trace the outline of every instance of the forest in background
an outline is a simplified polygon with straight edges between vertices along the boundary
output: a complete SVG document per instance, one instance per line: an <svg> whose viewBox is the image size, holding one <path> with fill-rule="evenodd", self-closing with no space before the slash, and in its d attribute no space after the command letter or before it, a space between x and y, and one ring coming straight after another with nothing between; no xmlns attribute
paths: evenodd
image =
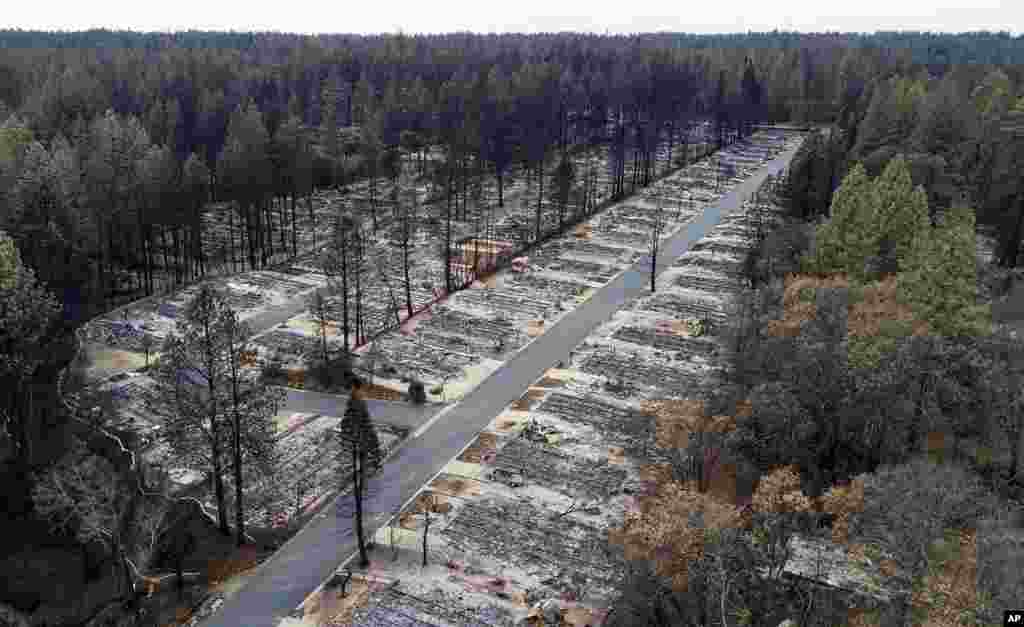
<svg viewBox="0 0 1024 627"><path fill-rule="evenodd" d="M72 327L123 302L193 282L211 272L199 244L203 212L229 212L248 233L237 249L249 268L263 267L297 253L286 237L296 209L315 190L392 176L402 157L437 151L423 175L451 201L474 175L500 178L513 166L544 170L582 149L609 150L615 197L626 195L654 175L656 146L688 141L691 128L707 121L721 146L760 122L794 122L819 126L790 168L782 193L798 226L767 239L750 266L761 309L736 317L739 395L755 394L754 412L739 424L729 451L763 471L795 463L814 494L885 463L890 483L875 479L871 511L884 520L882 503L929 471L904 465L931 428L941 426L960 438L1017 441L1021 432L1016 357L1005 335L978 343L907 339L897 330L883 349L900 351L891 368L866 379L856 368L839 371L826 347L841 341L828 326L804 346L800 337L767 338L752 321L781 315L785 269L801 270L792 259L813 250L823 273L850 272L871 256L873 281L905 262L884 240L850 241L825 228L817 241L807 230L840 216L858 225L858 207L878 212L864 177L896 181L905 201L920 186L912 206L926 209L931 230L949 222L997 234L999 267L970 278L1002 282L1018 264L1024 219L1024 189L1020 175L1024 104L1023 39L1001 34L880 33L868 35L770 33L720 36L659 34L619 37L567 34L521 35L325 36L231 33L38 33L0 30L0 225L12 238L3 251L3 387L5 486L25 542L54 543L32 527L31 476L65 454L67 416L56 391L57 374L73 352ZM686 620L700 621L722 596L714 581L714 559L734 559L735 573L750 572L751 555L708 551L702 605L685 605ZM906 512L908 520L937 520L952 527L975 524L981 514L957 500L951 510ZM945 474L921 489L938 495L953 490L985 500L973 474ZM988 571L990 601L1014 598L1002 561ZM865 409L848 430L822 428L834 408L849 404ZM769 450L766 433L799 418L806 427L799 438ZM909 386L920 384L903 413L881 413L885 394ZM747 604L766 617L774 596L750 582ZM904 430L888 449L871 448L881 432L877 416ZM672 599L666 587L635 579L643 601ZM783 354L793 357L782 372L754 357ZM965 238L954 233L921 246L958 245L963 260ZM1004 469L988 469L988 482L1012 490ZM995 534L987 555L1015 556ZM684 624L671 607L650 623ZM942 266L928 277L950 272L967 282L961 268ZM831 374L811 389L799 383L824 372ZM822 258L823 241L841 252ZM848 178L858 194L837 191ZM918 254L914 272L927 274ZM1022 459L1016 447L1010 473ZM841 311L823 302L819 311Z"/></svg>
<svg viewBox="0 0 1024 627"><path fill-rule="evenodd" d="M993 85L1012 98L1019 82L1020 39L1001 34L936 35L883 33L873 36L772 33L713 37L662 34L615 37L567 34L534 35L322 36L222 33L145 34L103 31L44 33L0 31L0 177L0 215L28 261L63 298L68 318L86 318L110 306L154 291L155 268L165 290L208 271L198 246L200 215L212 201L226 201L251 233L249 265L284 256L268 231L289 229L272 213L317 187L395 172L396 156L430 146L445 147L445 160L431 176L458 191L464 178L483 172L499 177L511 164L543 162L562 150L596 144L643 153L697 119L712 119L723 130L752 119L858 123L871 104L875 86L896 75L923 85L957 67L957 96L968 98L1001 63L1007 85ZM910 133L915 121L903 119L898 132ZM173 263L160 258L156 249L175 258Z"/></svg>

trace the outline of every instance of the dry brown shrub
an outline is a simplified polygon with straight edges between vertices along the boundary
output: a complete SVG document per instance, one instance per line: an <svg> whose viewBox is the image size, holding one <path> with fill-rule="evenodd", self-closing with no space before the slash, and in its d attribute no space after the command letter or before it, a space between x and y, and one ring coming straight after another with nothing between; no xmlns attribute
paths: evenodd
<svg viewBox="0 0 1024 627"><path fill-rule="evenodd" d="M847 622L848 627L879 627L880 624L878 616L873 612L860 608L852 607L848 609Z"/></svg>
<svg viewBox="0 0 1024 627"><path fill-rule="evenodd" d="M958 538L958 555L931 570L923 579L923 585L913 592L911 603L927 611L927 619L921 624L927 627L954 627L962 625L961 616L977 608L978 598L977 583L977 552L976 533L972 530L960 530Z"/></svg>
<svg viewBox="0 0 1024 627"><path fill-rule="evenodd" d="M804 512L813 510L811 500L802 493L800 475L796 466L785 466L774 470L760 479L752 501L754 508L759 511L776 513L791 512Z"/></svg>
<svg viewBox="0 0 1024 627"><path fill-rule="evenodd" d="M801 292L808 290L843 288L849 287L849 282L845 274L840 274L820 276L816 275L791 273L786 276L783 297L783 319L770 321L767 327L768 334L774 337L797 337L800 333L800 327L802 323L813 319L816 315L816 307L813 301L809 302L801 299Z"/></svg>
<svg viewBox="0 0 1024 627"><path fill-rule="evenodd" d="M645 401L641 406L642 411L655 416L656 422L656 444L662 448L685 448L687 444L689 433L700 429L704 420L704 404L701 400L681 399L668 399L662 400Z"/></svg>
<svg viewBox="0 0 1024 627"><path fill-rule="evenodd" d="M884 281L864 287L863 300L852 304L849 311L848 323L849 335L863 337L875 336L879 334L882 321L891 320L906 322L911 324L913 336L925 335L930 331L926 321L917 320L911 308L899 302L897 285L895 277L887 277Z"/></svg>
<svg viewBox="0 0 1024 627"><path fill-rule="evenodd" d="M609 530L609 541L623 546L627 560L652 560L658 574L671 580L673 588L681 592L687 591L689 564L704 556L705 528L718 529L735 528L745 524L742 515L733 504L719 502L707 495L698 493L692 485L671 482L662 486L656 494L641 497L641 512L628 512L622 528ZM700 527L690 527L690 513L701 512L703 520Z"/></svg>
<svg viewBox="0 0 1024 627"><path fill-rule="evenodd" d="M642 411L656 418L656 444L662 448L686 448L690 433L698 432L711 433L725 433L735 428L735 417L722 415L707 417L703 401L688 399L664 399L662 400L644 401L641 405Z"/></svg>

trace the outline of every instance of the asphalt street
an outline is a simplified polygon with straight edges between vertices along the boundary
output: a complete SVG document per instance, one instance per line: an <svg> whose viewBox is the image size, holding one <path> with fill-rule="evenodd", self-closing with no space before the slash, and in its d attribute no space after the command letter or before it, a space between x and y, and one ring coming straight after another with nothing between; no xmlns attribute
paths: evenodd
<svg viewBox="0 0 1024 627"><path fill-rule="evenodd" d="M438 403L417 406L407 402L376 400L366 400L372 420L414 430L440 411L445 405ZM336 417L343 417L347 405L348 395L336 395L310 391L298 390L287 388L282 412L310 413Z"/></svg>
<svg viewBox="0 0 1024 627"><path fill-rule="evenodd" d="M551 327L539 341L532 342L416 437L407 440L368 485L368 497L364 503L366 533L368 538L483 429L543 373L564 358L594 330L628 302L648 292L650 271L639 264L624 272ZM223 603L219 610L204 623L204 627L275 627L355 551L351 515L353 508L351 495L340 496L252 574L242 588ZM764 166L758 174L739 185L664 243L656 271L661 272L728 214L739 207L768 176L782 170L796 152L792 148Z"/></svg>

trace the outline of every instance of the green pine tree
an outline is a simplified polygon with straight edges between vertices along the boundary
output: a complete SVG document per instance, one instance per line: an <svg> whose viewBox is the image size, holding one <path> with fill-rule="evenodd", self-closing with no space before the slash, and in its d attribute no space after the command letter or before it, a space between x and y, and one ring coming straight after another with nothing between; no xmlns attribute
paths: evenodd
<svg viewBox="0 0 1024 627"><path fill-rule="evenodd" d="M891 245L897 259L905 258L909 254L915 235L930 225L926 192L920 187L914 189L908 164L901 154L890 161L881 175L874 181L872 202L875 207L875 227L880 243Z"/></svg>
<svg viewBox="0 0 1024 627"><path fill-rule="evenodd" d="M985 335L991 330L988 308L977 304L975 248L975 214L970 207L959 204L948 210L941 227L920 230L905 261L905 268L898 276L900 298L914 309L916 315L927 321L935 334L949 336Z"/></svg>
<svg viewBox="0 0 1024 627"><path fill-rule="evenodd" d="M833 197L830 219L817 228L813 253L805 260L804 271L819 273L845 272L853 279L862 281L865 277L864 260L878 249L879 239L875 224L873 186L863 166L858 162L847 175Z"/></svg>

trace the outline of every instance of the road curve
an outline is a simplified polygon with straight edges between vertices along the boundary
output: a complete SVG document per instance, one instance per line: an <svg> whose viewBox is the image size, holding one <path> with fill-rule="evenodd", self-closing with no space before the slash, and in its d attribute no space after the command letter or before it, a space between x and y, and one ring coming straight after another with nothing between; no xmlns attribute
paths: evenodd
<svg viewBox="0 0 1024 627"><path fill-rule="evenodd" d="M370 480L364 508L367 538L451 460L466 444L548 369L563 359L596 328L631 300L648 292L650 271L637 263L595 293L591 298L557 322L542 336L544 341L532 342L449 410L440 415L419 437L408 440L393 456L378 475ZM352 504L350 495L340 496L258 569L238 592L223 602L219 610L204 622L202 627L274 627L292 612L356 550L351 525ZM785 151L764 166L757 174L739 185L668 239L659 255L659 274L722 220L722 216L738 209L768 176L783 170L796 152L795 148Z"/></svg>

